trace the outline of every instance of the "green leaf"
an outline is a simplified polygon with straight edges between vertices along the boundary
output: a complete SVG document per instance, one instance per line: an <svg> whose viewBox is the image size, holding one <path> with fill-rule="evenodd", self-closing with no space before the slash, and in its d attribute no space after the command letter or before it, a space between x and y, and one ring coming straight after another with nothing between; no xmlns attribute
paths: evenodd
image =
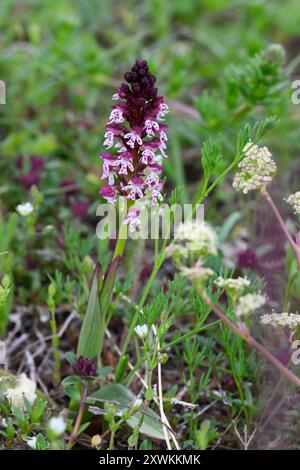
<svg viewBox="0 0 300 470"><path fill-rule="evenodd" d="M149 439L145 439L141 444L139 448L139 450L151 450L153 449L152 445L152 441Z"/></svg>
<svg viewBox="0 0 300 470"><path fill-rule="evenodd" d="M115 373L115 382L118 383L121 381L126 371L129 359L129 356L127 355L123 355L120 359L118 366Z"/></svg>
<svg viewBox="0 0 300 470"><path fill-rule="evenodd" d="M95 271L91 290L86 314L85 314L82 325L79 338L77 351L77 355L90 359L97 357L100 353L104 333L99 298L99 282L100 268L97 264Z"/></svg>
<svg viewBox="0 0 300 470"><path fill-rule="evenodd" d="M37 436L36 441L36 450L44 450L48 449L49 446L43 434L39 433Z"/></svg>
<svg viewBox="0 0 300 470"><path fill-rule="evenodd" d="M110 366L106 366L99 368L97 371L97 375L98 379L102 378L109 374L113 371L113 368Z"/></svg>
<svg viewBox="0 0 300 470"><path fill-rule="evenodd" d="M70 351L68 351L65 355L66 360L72 365L75 364L75 363L77 359L77 355Z"/></svg>
<svg viewBox="0 0 300 470"><path fill-rule="evenodd" d="M205 450L207 447L209 443L209 439L210 423L212 423L208 420L204 420L201 424L201 425L200 429L196 431L196 438L198 446L200 450Z"/></svg>
<svg viewBox="0 0 300 470"><path fill-rule="evenodd" d="M124 386L120 384L110 384L93 393L93 397L103 400L113 401L118 411L121 410L125 407L129 407L136 398L136 395ZM141 428L141 433L153 438L156 439L164 440L164 435L162 425L160 421L160 417L150 408L146 408ZM134 430L138 424L141 417L141 411L137 410L127 421L127 424Z"/></svg>
<svg viewBox="0 0 300 470"><path fill-rule="evenodd" d="M72 375L64 378L61 383L63 387L80 384L82 383L82 379L78 376L74 375Z"/></svg>
<svg viewBox="0 0 300 470"><path fill-rule="evenodd" d="M85 431L90 425L90 422L86 422L86 423L81 424L81 426L80 426L78 431L78 435Z"/></svg>
<svg viewBox="0 0 300 470"><path fill-rule="evenodd" d="M121 260L121 256L117 256L111 263L108 268L103 284L100 297L101 309L103 317L105 318L106 313L110 303L112 296L117 273Z"/></svg>
<svg viewBox="0 0 300 470"><path fill-rule="evenodd" d="M219 135L215 141L208 139L203 143L202 152L202 156L201 161L206 181L208 180L216 168L218 164L222 158L222 144L221 135Z"/></svg>

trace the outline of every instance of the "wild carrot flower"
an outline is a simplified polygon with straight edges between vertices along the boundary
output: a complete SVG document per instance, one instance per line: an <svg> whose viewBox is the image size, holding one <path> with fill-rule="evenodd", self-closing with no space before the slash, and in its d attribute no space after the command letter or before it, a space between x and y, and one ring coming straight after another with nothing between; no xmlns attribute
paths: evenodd
<svg viewBox="0 0 300 470"><path fill-rule="evenodd" d="M247 143L244 149L245 156L242 161L238 164L239 172L235 175L233 183L233 188L244 193L245 194L253 190L259 189L263 190L267 184L271 182L272 178L276 171L277 167L267 147L260 147L257 145L253 145L251 141Z"/></svg>
<svg viewBox="0 0 300 470"><path fill-rule="evenodd" d="M175 238L184 241L185 247L187 249L200 251L200 255L205 258L208 254L217 255L217 235L215 231L208 223L204 222L190 221L180 224L176 229Z"/></svg>
<svg viewBox="0 0 300 470"><path fill-rule="evenodd" d="M298 326L300 325L300 315L295 313L290 313L286 312L280 313L275 313L274 311L270 314L265 314L260 317L260 322L263 324L270 324L275 327L278 328L289 328L293 330L294 329Z"/></svg>
<svg viewBox="0 0 300 470"><path fill-rule="evenodd" d="M196 264L195 266L190 268L188 267L183 267L181 270L181 275L185 277L191 281L201 282L201 283L207 280L207 279L215 274L213 270L209 268L205 267L200 264Z"/></svg>
<svg viewBox="0 0 300 470"><path fill-rule="evenodd" d="M239 298L235 311L236 315L239 317L247 315L263 306L266 302L266 299L264 295L258 294L246 294L246 295L239 297Z"/></svg>
<svg viewBox="0 0 300 470"><path fill-rule="evenodd" d="M113 95L113 100L117 102L113 107L106 128L103 144L107 151L99 156L103 162L103 170L102 179L107 180L107 186L100 189L99 194L110 203L115 204L118 194L132 201L136 201L150 194L153 206L163 199L161 193L162 182L160 178L163 168L158 163L165 154L167 137L166 133L167 125L163 123L168 108L162 96L158 96L155 86L156 77L150 73L146 60L137 60L130 71L124 74L126 83L122 83L117 93ZM128 215L124 222L129 224L131 232L139 227L137 211L133 220L132 214Z"/></svg>
<svg viewBox="0 0 300 470"><path fill-rule="evenodd" d="M236 278L229 278L225 279L221 277L219 277L215 282L216 285L220 288L224 288L232 297L236 297L242 293L245 289L246 288L250 286L250 281L246 278L239 277L235 279Z"/></svg>
<svg viewBox="0 0 300 470"><path fill-rule="evenodd" d="M296 214L300 214L300 191L295 192L297 193L292 194L286 199L285 199L287 203L291 205L294 210L295 215Z"/></svg>

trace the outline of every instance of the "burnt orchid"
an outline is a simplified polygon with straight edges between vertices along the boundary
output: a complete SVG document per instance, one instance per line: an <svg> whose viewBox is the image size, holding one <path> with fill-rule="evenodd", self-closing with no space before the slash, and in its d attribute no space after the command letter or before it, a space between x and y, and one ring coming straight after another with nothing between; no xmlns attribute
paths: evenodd
<svg viewBox="0 0 300 470"><path fill-rule="evenodd" d="M158 91L155 85L156 77L150 73L146 60L137 60L129 72L125 73L124 77L127 83L122 83L117 93L112 96L117 103L113 107L106 127L105 138L103 144L110 153L103 153L99 156L103 162L103 170L102 179L107 180L107 186L101 188L99 194L111 204L115 205L118 195L124 196L128 200L134 202L146 196L151 197L152 204L156 205L163 200L161 190L164 182L160 179L163 169L160 164L162 157L166 157L167 125L163 122L168 109L163 97L158 95ZM130 212L124 220L124 224L129 224L130 231L134 231L140 224L138 211Z"/></svg>

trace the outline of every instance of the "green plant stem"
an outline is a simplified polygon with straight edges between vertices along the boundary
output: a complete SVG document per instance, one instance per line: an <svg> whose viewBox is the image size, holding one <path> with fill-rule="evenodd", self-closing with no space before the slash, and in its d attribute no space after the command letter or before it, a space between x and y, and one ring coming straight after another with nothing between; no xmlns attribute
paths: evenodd
<svg viewBox="0 0 300 470"><path fill-rule="evenodd" d="M160 348L159 353L163 352L173 346L184 341L184 340L189 338L194 335L204 331L212 326L214 326L220 323L220 320L216 320L202 327L198 328L196 328L187 333L172 341L166 345Z"/></svg>
<svg viewBox="0 0 300 470"><path fill-rule="evenodd" d="M249 425L249 415L247 407L243 390L241 385L241 381L237 373L235 364L235 360L233 355L232 352L227 349L227 351L231 365L231 369L237 388L240 399L241 400L244 413L247 426ZM229 338L228 340L228 345L229 343Z"/></svg>
<svg viewBox="0 0 300 470"><path fill-rule="evenodd" d="M115 248L112 260L113 260L118 256L122 256L124 252L127 240L128 226L129 225L124 225L122 222L119 232L119 234Z"/></svg>
<svg viewBox="0 0 300 470"><path fill-rule="evenodd" d="M57 383L59 383L61 379L60 357L59 348L58 350L59 344L59 337L57 333L57 325L55 315L55 307L50 309L51 314L50 327L51 325L52 337L53 356L54 362L54 371L53 375L54 379Z"/></svg>

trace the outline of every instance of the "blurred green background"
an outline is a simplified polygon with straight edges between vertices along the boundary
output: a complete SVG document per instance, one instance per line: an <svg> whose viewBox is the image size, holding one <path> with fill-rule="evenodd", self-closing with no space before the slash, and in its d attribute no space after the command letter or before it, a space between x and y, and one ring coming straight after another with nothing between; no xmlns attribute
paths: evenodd
<svg viewBox="0 0 300 470"><path fill-rule="evenodd" d="M247 59L271 43L283 43L287 52L287 64L298 55L300 11L298 0L276 1L173 0L169 1L42 0L2 0L0 6L0 33L1 49L0 78L7 83L7 104L1 107L1 195L6 194L6 203L11 209L20 199L19 187L10 181L12 160L19 155L37 154L44 157L48 172L44 185L47 189L56 187L63 176L75 176L88 193L96 195L97 183L94 178L99 172L97 154L101 149L102 135L111 104L111 97L123 75L137 58L146 58L158 79L158 87L167 99L179 101L170 108L170 159L166 167L172 182L185 185L186 180L197 181L200 177L200 148L204 137L225 129L227 108L222 90L230 64L241 66ZM285 92L286 101L271 105L267 110L256 109L254 114L281 114L284 118L277 135L271 137L276 140L276 150L283 160L295 158L299 147L298 130L294 121L299 113L297 106L290 106L289 92ZM207 126L202 126L197 116L201 109L200 97L205 90L221 93L217 109L213 103Z"/></svg>

